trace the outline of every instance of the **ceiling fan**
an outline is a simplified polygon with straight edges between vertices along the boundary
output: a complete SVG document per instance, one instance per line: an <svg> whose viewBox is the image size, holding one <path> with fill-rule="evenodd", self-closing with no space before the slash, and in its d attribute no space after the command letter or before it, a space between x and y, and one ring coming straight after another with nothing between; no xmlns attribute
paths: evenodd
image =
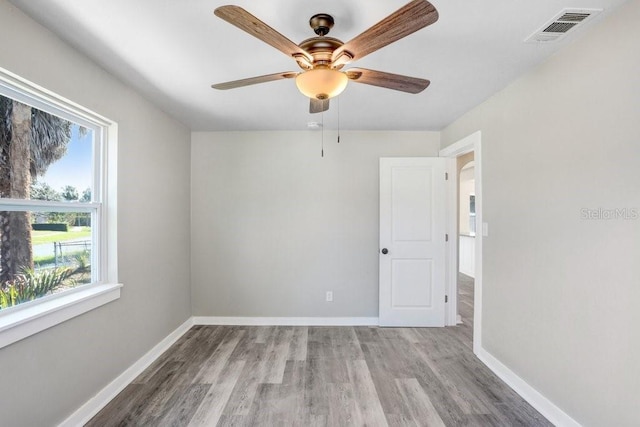
<svg viewBox="0 0 640 427"><path fill-rule="evenodd" d="M295 60L302 71L288 71L211 85L215 89L224 90L284 79L295 78L298 89L306 96L310 98L310 113L318 113L329 109L329 99L340 94L350 81L416 94L427 88L431 81L418 78L361 68L351 68L342 72L344 66L437 21L438 13L434 6L426 0L413 0L351 40L344 44L340 39L326 36L335 23L333 17L323 13L312 16L309 23L317 36L296 44L239 6L229 5L219 7L214 11L215 15L281 51Z"/></svg>

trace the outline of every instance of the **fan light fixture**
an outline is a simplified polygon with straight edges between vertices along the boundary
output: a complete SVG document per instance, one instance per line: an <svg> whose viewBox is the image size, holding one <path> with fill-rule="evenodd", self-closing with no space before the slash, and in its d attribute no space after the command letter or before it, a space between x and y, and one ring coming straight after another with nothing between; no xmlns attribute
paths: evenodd
<svg viewBox="0 0 640 427"><path fill-rule="evenodd" d="M310 18L309 24L316 35L297 44L292 41L241 7L233 5L226 5L216 8L214 12L216 16L237 27L252 36L274 47L295 61L302 71L287 71L226 82L212 85L215 90L226 90L286 79L296 79L296 84L301 93L309 98L309 114L321 113L329 109L330 98L340 95L346 87L349 81L415 94L419 93L429 86L429 80L362 68L349 68L342 71L343 67L407 36L437 21L439 15L434 6L427 0L410 0L407 4L394 12L376 24L345 43L337 38L327 36L334 23L333 17L325 13L317 13Z"/></svg>
<svg viewBox="0 0 640 427"><path fill-rule="evenodd" d="M322 100L332 98L343 92L346 87L348 82L348 78L346 74L337 70L328 68L317 68L300 73L296 78L296 84L301 93L310 98Z"/></svg>

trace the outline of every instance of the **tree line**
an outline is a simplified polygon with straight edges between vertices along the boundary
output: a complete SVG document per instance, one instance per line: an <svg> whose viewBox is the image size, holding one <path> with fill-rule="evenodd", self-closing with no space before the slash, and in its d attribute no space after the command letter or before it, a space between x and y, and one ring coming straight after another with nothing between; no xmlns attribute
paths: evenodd
<svg viewBox="0 0 640 427"><path fill-rule="evenodd" d="M31 186L31 200L56 201L79 202L91 202L91 188L86 188L80 196L78 191L74 186L68 185L63 187L60 192L57 191L47 183L36 181ZM38 223L42 222L53 223L65 223L71 226L91 226L91 217L90 213L84 212L37 212L32 215L32 221Z"/></svg>
<svg viewBox="0 0 640 427"><path fill-rule="evenodd" d="M91 188L86 188L80 195L76 187L69 185L63 187L60 192L56 191L55 189L45 182L36 181L31 185L31 189L30 191L32 200L55 201L68 201L91 202Z"/></svg>

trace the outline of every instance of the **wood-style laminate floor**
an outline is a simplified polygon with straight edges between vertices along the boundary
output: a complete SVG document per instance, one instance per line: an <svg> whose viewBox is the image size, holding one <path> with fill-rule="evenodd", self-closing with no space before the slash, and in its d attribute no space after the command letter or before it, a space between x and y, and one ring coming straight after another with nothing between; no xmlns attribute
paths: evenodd
<svg viewBox="0 0 640 427"><path fill-rule="evenodd" d="M195 326L90 421L89 426L410 426L551 426L544 418L484 366L471 352L470 332L473 326L465 320L462 326L442 328L310 327ZM471 286L461 287L461 305L472 290Z"/></svg>
<svg viewBox="0 0 640 427"><path fill-rule="evenodd" d="M462 324L458 325L458 329L460 329L460 333L465 337L460 339L468 345L471 350L472 348L473 338L474 302L474 279L459 272L458 277L458 313L462 319Z"/></svg>

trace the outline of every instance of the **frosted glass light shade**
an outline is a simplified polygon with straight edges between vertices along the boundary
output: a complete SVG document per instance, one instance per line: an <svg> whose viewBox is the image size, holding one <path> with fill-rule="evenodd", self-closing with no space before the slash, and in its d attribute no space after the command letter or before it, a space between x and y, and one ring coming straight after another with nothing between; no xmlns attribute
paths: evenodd
<svg viewBox="0 0 640 427"><path fill-rule="evenodd" d="M327 68L317 68L299 74L296 78L296 84L301 93L310 98L323 99L328 99L339 95L346 87L348 82L348 78L345 73L335 70Z"/></svg>

